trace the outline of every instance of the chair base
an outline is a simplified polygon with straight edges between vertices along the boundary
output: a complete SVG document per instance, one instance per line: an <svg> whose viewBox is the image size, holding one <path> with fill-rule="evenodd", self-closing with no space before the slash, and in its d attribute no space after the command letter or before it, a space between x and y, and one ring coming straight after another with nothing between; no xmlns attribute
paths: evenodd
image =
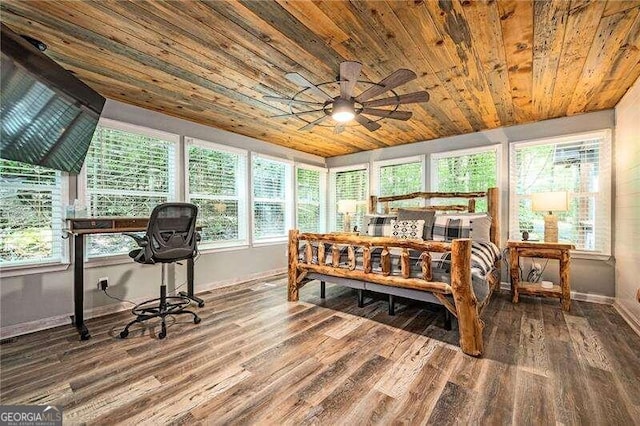
<svg viewBox="0 0 640 426"><path fill-rule="evenodd" d="M181 296L166 296L145 301L135 306L131 312L137 317L129 323L120 333L120 337L124 339L128 336L130 327L134 324L143 322L155 318L161 318L161 331L158 335L159 339L164 339L167 333L165 320L166 316L188 314L192 315L194 323L197 324L201 322L201 318L195 313L184 308L191 304L191 299Z"/></svg>

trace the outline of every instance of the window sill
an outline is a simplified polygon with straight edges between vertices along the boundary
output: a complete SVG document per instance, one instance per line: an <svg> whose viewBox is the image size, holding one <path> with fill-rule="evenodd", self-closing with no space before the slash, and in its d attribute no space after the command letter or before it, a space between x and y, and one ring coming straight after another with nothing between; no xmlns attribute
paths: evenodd
<svg viewBox="0 0 640 426"><path fill-rule="evenodd" d="M243 244L223 246L203 246L199 247L198 251L200 255L220 252L235 251L241 250L248 249L251 247L248 244L244 243Z"/></svg>
<svg viewBox="0 0 640 426"><path fill-rule="evenodd" d="M288 240L286 237L281 237L283 238L261 240L253 243L251 247L260 247L271 246L276 245L287 244Z"/></svg>
<svg viewBox="0 0 640 426"><path fill-rule="evenodd" d="M119 254L117 255L105 256L86 259L84 263L84 268L89 269L98 267L118 265L128 263L135 263L133 259L128 256L128 254Z"/></svg>
<svg viewBox="0 0 640 426"><path fill-rule="evenodd" d="M56 263L34 264L30 264L10 266L0 268L0 278L5 278L28 275L39 274L64 271L68 269L71 264L70 263L66 263L54 262Z"/></svg>
<svg viewBox="0 0 640 426"><path fill-rule="evenodd" d="M613 256L609 254L593 253L583 251L579 251L571 251L571 257L574 259L596 260L603 261L608 261L613 260Z"/></svg>

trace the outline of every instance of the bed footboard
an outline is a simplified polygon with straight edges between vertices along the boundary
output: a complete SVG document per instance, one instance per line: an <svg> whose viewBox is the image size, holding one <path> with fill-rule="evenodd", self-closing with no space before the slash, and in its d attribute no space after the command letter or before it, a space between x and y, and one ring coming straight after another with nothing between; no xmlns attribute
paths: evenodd
<svg viewBox="0 0 640 426"><path fill-rule="evenodd" d="M288 254L289 258L288 275L288 301L295 301L299 300L299 289L304 285L306 275L311 272L391 286L431 292L458 318L460 338L460 346L464 353L474 356L480 356L483 351L483 324L479 317L478 303L473 291L471 275L471 239L458 239L450 243L414 241L380 237L316 234L302 234L292 229L289 234ZM451 266L451 284L431 281L431 257L428 252L445 252L450 250L452 255ZM409 277L409 248L423 253L421 277ZM401 250L401 270L399 275L392 275L390 264L390 248ZM372 247L382 247L381 270L374 271L371 266L370 251ZM348 261L346 266L339 266L338 245L348 246ZM363 249L363 262L362 269L356 269L355 251L354 246ZM326 265L325 244L331 244L332 261ZM317 255L314 263L312 242L318 243ZM305 242L302 257L299 251L301 241ZM453 306L446 297L445 295L453 295Z"/></svg>

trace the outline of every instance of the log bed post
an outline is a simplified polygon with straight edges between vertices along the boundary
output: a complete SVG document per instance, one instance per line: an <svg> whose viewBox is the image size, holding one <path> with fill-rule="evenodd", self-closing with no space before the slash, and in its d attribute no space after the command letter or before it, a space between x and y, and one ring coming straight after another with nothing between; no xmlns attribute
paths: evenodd
<svg viewBox="0 0 640 426"><path fill-rule="evenodd" d="M490 240L499 247L501 247L500 240L501 237L500 232L500 216L499 193L499 188L494 187L487 189L487 204L488 214L490 215L491 219Z"/></svg>
<svg viewBox="0 0 640 426"><path fill-rule="evenodd" d="M480 320L477 305L477 300L473 292L471 278L471 247L472 243L470 239L457 239L452 242L451 253L452 253L451 268L451 287L457 314L459 326L460 340L460 346L463 352L469 355L476 356L480 356L483 352L483 324Z"/></svg>
<svg viewBox="0 0 640 426"><path fill-rule="evenodd" d="M289 232L289 241L288 248L289 246L288 273L288 301L299 301L299 296L297 280L298 252L298 230L292 228Z"/></svg>

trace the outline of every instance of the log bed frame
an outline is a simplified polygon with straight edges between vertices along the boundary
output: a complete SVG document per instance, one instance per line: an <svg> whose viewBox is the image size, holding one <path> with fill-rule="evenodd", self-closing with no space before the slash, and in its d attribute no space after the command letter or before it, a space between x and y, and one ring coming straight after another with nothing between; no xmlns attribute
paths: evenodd
<svg viewBox="0 0 640 426"><path fill-rule="evenodd" d="M344 278L377 285L429 292L458 320L461 348L464 353L474 356L481 356L483 352L483 326L477 300L473 290L471 274L471 239L456 239L450 243L430 241L404 240L395 238L352 235L302 233L294 229L289 231L288 301L298 301L300 288L310 280L306 275L315 274ZM476 198L487 198L488 212L492 219L490 235L491 241L499 247L500 226L499 193L498 188L490 188L485 192L454 193L418 192L405 195L382 197L370 196L369 212L376 213L380 203L387 214L390 210L390 202L414 199L459 198L469 199L467 205L427 206L422 209L429 210L475 212ZM451 283L432 281L430 252L446 252L451 252ZM410 266L409 249L422 252L421 260L422 278L410 277ZM490 274L490 293L484 306L488 304L492 292L500 285L500 264L496 261L497 274ZM400 252L400 275L391 275L391 249ZM373 270L371 263L371 248L382 247L380 270ZM339 265L340 247L347 247L347 266ZM363 255L362 270L356 268L356 248L361 248ZM331 246L332 262L327 265L325 243ZM299 254L299 244L304 241L304 255L301 260ZM317 245L317 263L313 263L313 244ZM453 304L446 296L453 295Z"/></svg>

